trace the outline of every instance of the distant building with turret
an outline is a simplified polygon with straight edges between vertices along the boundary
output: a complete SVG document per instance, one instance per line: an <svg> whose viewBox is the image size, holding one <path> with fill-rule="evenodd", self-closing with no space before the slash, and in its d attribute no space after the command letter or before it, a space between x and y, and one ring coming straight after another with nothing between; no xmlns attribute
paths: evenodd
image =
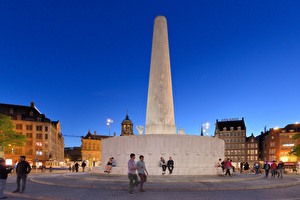
<svg viewBox="0 0 300 200"><path fill-rule="evenodd" d="M119 136L126 136L133 135L133 124L132 122L129 118L128 113L123 121L122 120L121 127L121 135Z"/></svg>

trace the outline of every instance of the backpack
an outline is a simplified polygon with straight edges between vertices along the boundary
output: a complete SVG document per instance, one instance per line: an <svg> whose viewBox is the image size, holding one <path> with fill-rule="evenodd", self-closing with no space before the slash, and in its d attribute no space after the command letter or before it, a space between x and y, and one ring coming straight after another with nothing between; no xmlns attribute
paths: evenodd
<svg viewBox="0 0 300 200"><path fill-rule="evenodd" d="M269 164L265 164L265 165L264 169L267 170L271 169L270 168L270 165Z"/></svg>

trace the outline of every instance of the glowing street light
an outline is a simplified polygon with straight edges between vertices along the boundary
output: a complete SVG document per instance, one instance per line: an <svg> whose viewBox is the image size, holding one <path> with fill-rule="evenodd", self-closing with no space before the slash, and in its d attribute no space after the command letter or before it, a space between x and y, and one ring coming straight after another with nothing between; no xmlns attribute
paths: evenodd
<svg viewBox="0 0 300 200"><path fill-rule="evenodd" d="M109 138L110 136L110 131L111 123L113 123L113 120L109 118L106 120L107 124L109 133Z"/></svg>
<svg viewBox="0 0 300 200"><path fill-rule="evenodd" d="M210 125L209 122L204 122L206 123L202 124L201 129L201 136L204 136L205 132L208 137L208 130Z"/></svg>

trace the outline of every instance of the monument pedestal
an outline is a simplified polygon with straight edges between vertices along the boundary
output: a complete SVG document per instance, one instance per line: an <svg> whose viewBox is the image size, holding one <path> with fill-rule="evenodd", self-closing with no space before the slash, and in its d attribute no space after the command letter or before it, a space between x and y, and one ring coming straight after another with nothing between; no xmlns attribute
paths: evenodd
<svg viewBox="0 0 300 200"><path fill-rule="evenodd" d="M116 162L116 167L113 166L112 173L117 174L127 174L128 170L127 163L130 158L130 153L135 153L136 157L135 161L138 161L140 155L144 155L146 167L150 175L162 175L162 169L159 165L160 157L163 157L167 162L170 156L174 161L174 168L173 175L210 175L217 174L217 169L215 166L219 159L219 158L224 159L224 141L220 139L216 138L199 136L166 134L162 135L156 134L150 134L148 135L138 135L117 137L104 139L102 142L102 163L105 164L110 157L114 157Z"/></svg>

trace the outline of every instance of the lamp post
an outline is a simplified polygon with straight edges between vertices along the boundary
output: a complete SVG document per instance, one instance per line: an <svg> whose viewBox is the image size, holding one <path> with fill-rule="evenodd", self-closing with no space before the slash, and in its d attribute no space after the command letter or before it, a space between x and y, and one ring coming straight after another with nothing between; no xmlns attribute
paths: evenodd
<svg viewBox="0 0 300 200"><path fill-rule="evenodd" d="M110 131L111 123L113 123L113 120L109 118L106 120L108 128L109 136L110 138Z"/></svg>
<svg viewBox="0 0 300 200"><path fill-rule="evenodd" d="M206 122L202 124L201 127L201 136L204 136L205 132L208 137L208 133L206 133L208 130L210 125L209 122Z"/></svg>

